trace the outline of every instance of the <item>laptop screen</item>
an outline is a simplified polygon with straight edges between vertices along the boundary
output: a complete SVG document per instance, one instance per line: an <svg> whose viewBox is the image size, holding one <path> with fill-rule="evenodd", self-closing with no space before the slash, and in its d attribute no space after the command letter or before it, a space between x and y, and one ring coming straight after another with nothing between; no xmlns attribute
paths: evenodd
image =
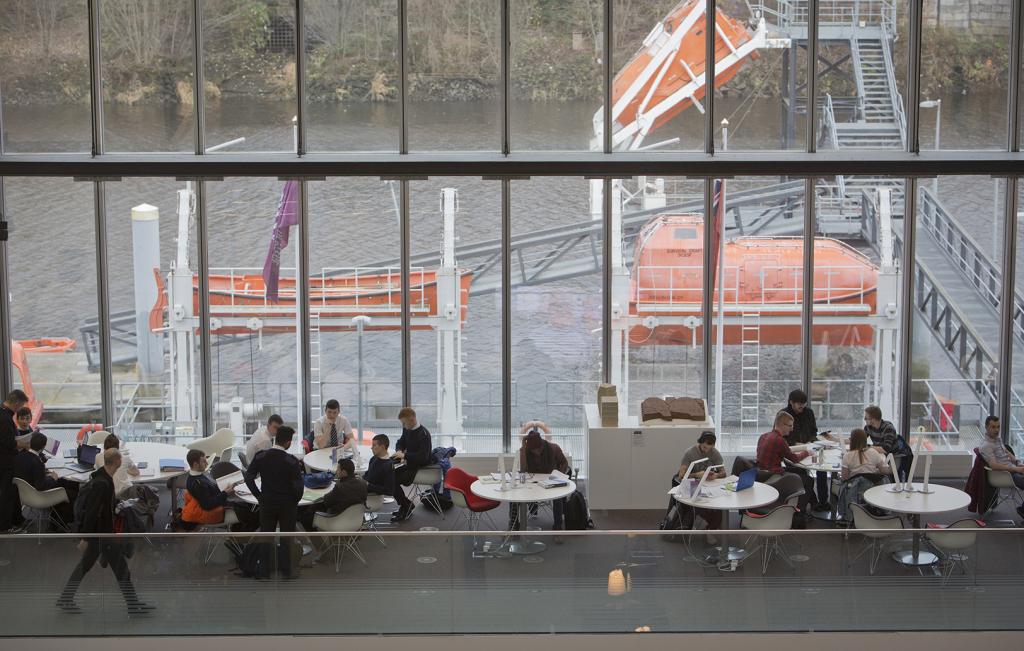
<svg viewBox="0 0 1024 651"><path fill-rule="evenodd" d="M739 491L751 487L755 482L757 474L757 468L753 467L744 472L739 475L736 487L736 490Z"/></svg>
<svg viewBox="0 0 1024 651"><path fill-rule="evenodd" d="M94 465L99 452L99 447L88 445L81 445L79 448L79 454L78 461L83 464L88 465Z"/></svg>

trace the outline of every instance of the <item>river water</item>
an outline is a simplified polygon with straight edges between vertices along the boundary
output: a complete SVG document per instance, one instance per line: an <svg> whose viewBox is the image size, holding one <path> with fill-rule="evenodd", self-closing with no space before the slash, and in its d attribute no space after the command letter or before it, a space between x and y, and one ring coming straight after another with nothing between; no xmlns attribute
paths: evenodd
<svg viewBox="0 0 1024 651"><path fill-rule="evenodd" d="M7 178L5 184L11 239L12 330L15 337L76 336L82 320L96 315L92 186L67 180ZM595 381L600 375L600 275L593 275L515 290L513 297L513 373L516 383L515 421L535 417L576 424L580 412L550 403L583 402L593 389L562 382ZM377 179L329 179L310 184L311 272L330 267L352 267L398 258L398 235L393 188ZM262 268L282 183L275 179L236 179L208 184L210 266ZM286 418L294 418L294 337L270 334L214 347L214 380L239 386L218 386L218 399L229 399L235 393L283 408ZM175 193L183 184L171 180L131 178L107 186L111 310L132 308L130 209L147 202L161 211L161 270L166 273L175 254ZM476 177L412 182L412 253L438 251L441 231L438 197L441 187L457 187L460 201L456 230L461 244L498 238L500 231L500 186ZM493 425L500 421L500 300L495 293L470 297L463 349L466 414L468 422ZM497 150L498 108L493 101L411 104L410 139L413 150ZM311 151L394 150L397 146L397 109L391 105L330 105L310 106L308 136ZM244 136L231 151L286 151L292 148L292 103L230 98L211 106L207 115L208 145ZM192 146L192 115L172 107L148 106L109 106L106 113L108 151L190 151ZM594 107L586 103L522 103L513 105L511 131L514 150L587 150ZM88 151L88 113L80 106L7 107L4 138L8 151ZM517 234L577 221L588 222L588 184L580 178L539 178L513 183L513 232ZM1005 112L1001 100L978 95L943 98L942 148L998 147ZM988 178L941 178L940 197L985 250L998 259L1000 234L993 232L994 186ZM779 147L779 101L762 98L749 105L724 97L717 110L731 118L730 149L773 149ZM630 360L634 377L667 380L650 384L650 391L683 387L682 394L699 388L699 349L672 347L662 351L636 350ZM369 402L396 405L400 399L399 336L395 331L365 335L364 378L370 379ZM321 379L329 384L323 397L339 397L350 411L355 399L356 337L349 333L322 334ZM414 398L418 405L436 402L436 345L433 333L413 334ZM680 137L679 149L700 149L703 129L700 113L689 111L670 122L654 139ZM763 376L797 380L794 350L779 350L765 356ZM922 147L933 142L934 121L924 114ZM940 353L932 353L933 375L951 372ZM294 264L293 242L282 264ZM514 261L526 268L535 261Z"/></svg>

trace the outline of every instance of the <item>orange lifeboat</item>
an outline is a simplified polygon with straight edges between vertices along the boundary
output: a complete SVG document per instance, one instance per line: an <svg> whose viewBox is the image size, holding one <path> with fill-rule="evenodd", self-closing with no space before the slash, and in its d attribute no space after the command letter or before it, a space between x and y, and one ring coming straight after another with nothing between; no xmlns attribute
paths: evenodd
<svg viewBox="0 0 1024 651"><path fill-rule="evenodd" d="M705 31L707 22L704 10L705 0L682 0L644 40L645 47L635 54L614 78L612 92L614 103L628 94L633 98L620 110L616 107L615 123L619 126L632 124L643 109L660 105L696 79L700 84L691 97L674 100L668 109L654 120L647 130L652 132L694 104L693 99L700 101L707 93L704 84L706 49ZM719 62L753 38L742 23L718 10L715 21L719 30L715 40L715 59ZM682 37L678 50L670 58L666 66L654 74L646 75L646 80L638 90L630 88L637 80L645 77L644 72L662 49L665 40L677 31L688 26L688 30ZM733 78L747 61L758 58L757 51L752 51L738 63L722 69L716 68L715 85L719 89ZM700 14L694 19L690 18L693 13Z"/></svg>
<svg viewBox="0 0 1024 651"><path fill-rule="evenodd" d="M25 352L48 353L68 352L76 349L76 340L64 337L57 338L41 338L17 340L17 341Z"/></svg>
<svg viewBox="0 0 1024 651"><path fill-rule="evenodd" d="M678 324L680 317L701 318L703 283L703 243L704 221L700 215L661 215L644 226L639 233L631 280L630 315L636 317L672 317L673 324L657 325L653 329L640 325L630 329L631 344L690 345L701 338L701 327ZM760 343L799 345L801 341L800 317L802 309L803 237L741 237L724 244L724 278L717 281L713 301L717 305L719 291L723 291L724 312L727 317L738 317L743 314L758 314L763 317L789 317L774 323L767 318L760 325ZM868 258L838 240L818 236L814 242L814 316L844 316L844 322L814 324L811 337L815 344L872 346L874 329L871 325L859 325L858 319L875 314L878 269ZM734 321L724 326L724 344L739 344L742 340L741 326Z"/></svg>
<svg viewBox="0 0 1024 651"><path fill-rule="evenodd" d="M327 277L311 276L309 287L311 309L320 317L320 331L345 331L355 329L348 320L357 315L396 317L401 316L401 273L395 272ZM262 274L211 274L209 278L211 317L265 318L269 317L294 318L296 295L294 278L283 277L279 278L279 302L272 302L266 297L265 284ZM439 316L440 308L437 293L437 272L432 270L415 270L410 273L410 294L413 316ZM158 269L154 269L159 299L150 312L150 328L155 331L163 326L168 303L165 282ZM465 324L469 289L472 279L472 271L460 269L458 273L462 307L460 318ZM248 326L226 324L210 332L214 334L249 334ZM267 333L294 332L294 325L275 325L271 323L262 328ZM199 313L199 297L198 278L194 278L194 313ZM391 330L399 327L387 325L368 325L366 330ZM430 326L414 326L414 329L428 329ZM331 319L338 319L339 323L331 323Z"/></svg>

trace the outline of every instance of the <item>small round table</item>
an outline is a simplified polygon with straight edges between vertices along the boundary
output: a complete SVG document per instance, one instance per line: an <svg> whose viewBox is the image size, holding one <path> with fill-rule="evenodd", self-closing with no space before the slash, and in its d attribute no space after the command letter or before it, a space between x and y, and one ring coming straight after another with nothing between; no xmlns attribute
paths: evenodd
<svg viewBox="0 0 1024 651"><path fill-rule="evenodd" d="M141 470L141 475L129 475L130 480L136 484L161 483L165 482L169 479L184 474L188 471L186 456L189 450L185 447L163 443L136 441L122 442L121 448L132 460L137 465L145 463L146 468ZM180 464L181 469L167 472L160 472L160 459L172 459ZM68 480L83 483L88 482L92 471L70 473L65 475Z"/></svg>
<svg viewBox="0 0 1024 651"><path fill-rule="evenodd" d="M576 491L576 483L567 479L567 485L551 488L544 488L538 482L546 479L546 475L526 475L526 481L513 488L510 482L502 492L500 482L484 483L478 479L470 487L470 491L476 496L496 501L517 504L517 519L525 531L528 518L528 505L532 503L550 501L565 498ZM522 555L540 553L547 547L543 542L527 539L521 536L510 536L508 547L509 553Z"/></svg>
<svg viewBox="0 0 1024 651"><path fill-rule="evenodd" d="M970 502L970 496L961 490L942 485L930 484L928 494L922 493L923 484L912 484L913 491L891 492L892 484L885 484L870 488L863 493L864 500L869 504L878 508L910 516L912 528L920 529L920 515L943 513L967 507ZM912 550L893 553L894 559L902 564L911 566L930 565L937 562L937 556L929 552L920 550L921 533L915 532L913 536Z"/></svg>
<svg viewBox="0 0 1024 651"><path fill-rule="evenodd" d="M832 475L841 472L843 451L841 448L825 446L824 449L825 455L822 463L816 463L816 452L812 451L811 455L794 465L805 470L812 470L818 473L824 473L829 476L828 486L831 491ZM828 496L830 506L828 510L810 511L813 517L821 520L832 521L837 519L837 501L832 499L831 492Z"/></svg>
<svg viewBox="0 0 1024 651"><path fill-rule="evenodd" d="M307 468L312 471L334 471L338 459L352 456L351 451L343 446L338 447L324 448L312 451L304 456L303 461ZM359 460L356 469L357 474L361 474L367 470L368 462L372 455L370 446L358 445Z"/></svg>
<svg viewBox="0 0 1024 651"><path fill-rule="evenodd" d="M780 492L772 486L761 482L755 482L750 488L739 491L725 490L726 479L705 482L704 488L710 490L712 495L708 497L697 496L693 497L688 494L688 481L676 486L670 492L676 501L697 508L726 511L726 519L723 528L728 529L728 512L735 510L743 510L765 506L778 500ZM716 561L742 561L746 556L746 550L730 547L724 541Z"/></svg>

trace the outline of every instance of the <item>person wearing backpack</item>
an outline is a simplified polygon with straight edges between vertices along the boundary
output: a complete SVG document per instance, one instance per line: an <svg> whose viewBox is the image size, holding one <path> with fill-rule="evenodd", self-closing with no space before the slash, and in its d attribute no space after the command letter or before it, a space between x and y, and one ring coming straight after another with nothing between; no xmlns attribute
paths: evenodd
<svg viewBox="0 0 1024 651"><path fill-rule="evenodd" d="M82 612L75 601L75 596L85 574L89 572L97 560L101 560L109 566L115 575L129 615L143 615L152 611L154 607L139 600L134 587L121 544L111 538L92 538L84 537L77 543L82 556L78 564L74 569L55 605L67 614L78 614ZM104 466L92 473L90 480L80 491L75 506L75 530L83 534L111 534L115 532L114 525L115 494L113 476L121 465L122 460L120 451L114 447L103 452Z"/></svg>

